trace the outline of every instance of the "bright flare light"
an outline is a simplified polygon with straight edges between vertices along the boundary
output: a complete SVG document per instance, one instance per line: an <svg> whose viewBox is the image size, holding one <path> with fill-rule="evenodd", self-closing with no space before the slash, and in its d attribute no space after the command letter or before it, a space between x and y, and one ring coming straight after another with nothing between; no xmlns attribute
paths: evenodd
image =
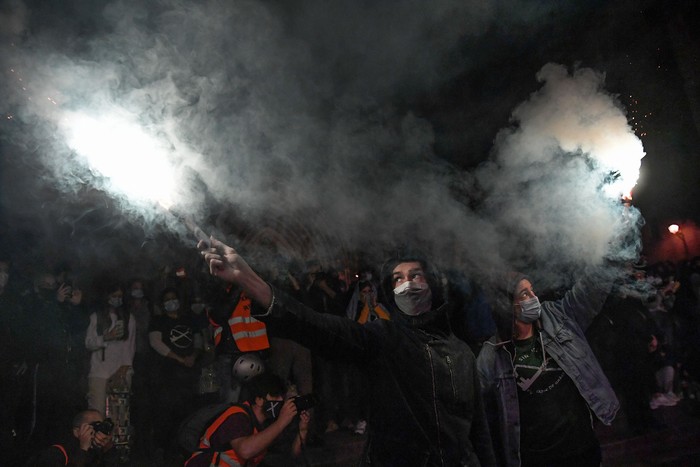
<svg viewBox="0 0 700 467"><path fill-rule="evenodd" d="M668 230L670 233L675 235L676 234L680 231L680 227L679 226L675 224L672 224L668 226Z"/></svg>
<svg viewBox="0 0 700 467"><path fill-rule="evenodd" d="M641 164L641 160L645 155L642 143L632 132L627 134L617 135L613 138L605 138L604 141L599 141L596 149L595 158L601 163L604 168L615 172L619 174L617 178L604 188L605 193L612 198L618 198L627 195L631 200L631 192L635 186L639 177Z"/></svg>
<svg viewBox="0 0 700 467"><path fill-rule="evenodd" d="M80 113L70 113L60 122L67 136L67 143L72 149L85 158L91 168L110 180L113 189L124 194L132 200L157 202L167 209L171 205L175 184L175 176L173 168L167 156L168 152L164 143L146 132L134 119L126 116L116 115L101 117L93 117Z"/></svg>

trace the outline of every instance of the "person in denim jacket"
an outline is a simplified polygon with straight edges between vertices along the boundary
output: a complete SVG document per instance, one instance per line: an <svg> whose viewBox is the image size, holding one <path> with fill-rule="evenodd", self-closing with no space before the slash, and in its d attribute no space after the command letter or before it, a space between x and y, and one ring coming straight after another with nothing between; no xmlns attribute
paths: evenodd
<svg viewBox="0 0 700 467"><path fill-rule="evenodd" d="M498 464L510 466L599 466L601 461L600 445L593 429L593 413L603 424L610 425L619 408L619 402L583 334L602 307L613 282L603 277L602 272L596 275L586 275L559 300L540 302L528 277L520 273L509 273L503 280L493 310L498 334L485 343L477 359L477 365Z"/></svg>

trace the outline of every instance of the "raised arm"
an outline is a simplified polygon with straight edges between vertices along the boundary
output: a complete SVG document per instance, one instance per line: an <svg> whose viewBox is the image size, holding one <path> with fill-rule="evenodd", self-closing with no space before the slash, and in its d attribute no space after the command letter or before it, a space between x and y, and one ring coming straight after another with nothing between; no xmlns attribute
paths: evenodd
<svg viewBox="0 0 700 467"><path fill-rule="evenodd" d="M272 302L273 294L269 285L259 276L253 270L246 262L236 251L235 249L221 242L213 237L211 237L209 242L200 241L198 247L208 265L211 274L227 282L237 285L242 288L251 299L266 308L270 306Z"/></svg>

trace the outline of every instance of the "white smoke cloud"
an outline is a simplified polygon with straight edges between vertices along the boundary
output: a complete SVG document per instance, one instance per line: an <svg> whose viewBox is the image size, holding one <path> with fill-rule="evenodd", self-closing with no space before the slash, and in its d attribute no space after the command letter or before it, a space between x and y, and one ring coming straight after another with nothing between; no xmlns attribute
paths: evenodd
<svg viewBox="0 0 700 467"><path fill-rule="evenodd" d="M628 194L638 177L641 160L645 155L641 142L634 134L617 99L604 90L604 76L590 69L578 68L570 74L562 65L546 64L536 76L544 85L513 111L513 127L502 130L496 138L493 161L481 167L477 175L488 193L485 207L490 216L501 228L519 232L520 239L511 244L515 256L536 258L538 263L554 265L558 263L597 264L614 249L617 256L632 258L639 246L636 242L620 243L626 230L635 231L639 226L639 211L621 204L622 196Z"/></svg>
<svg viewBox="0 0 700 467"><path fill-rule="evenodd" d="M392 104L390 97L446 81L469 65L458 53L459 41L485 32L503 6L496 2L420 2L344 3L329 7L327 2L299 2L294 13L283 3L249 1L143 2L124 0L93 6L86 34L74 32L60 45L45 42L57 36L37 34L8 48L3 71L11 85L3 97L15 120L3 130L10 142L30 154L41 155L54 172L53 182L67 192L79 193L86 183L109 189L85 169L85 160L70 147L65 117L71 112L106 117L119 114L148 133L165 149L178 188L171 199L183 213L206 219L211 204L232 206L251 221L269 215L282 215L344 245L362 245L380 252L392 244L414 243L447 262L472 269L498 267L525 257L543 264L596 263L606 252L607 245L618 233L623 208L600 193L611 167L617 167L618 149L610 150L611 143L640 151L615 100L603 91L601 75L581 68L572 77L561 67L549 64L539 73L544 87L513 112L515 127L499 133L491 162L471 175L438 159L433 152L434 134L429 122ZM142 220L150 216L130 199L120 199L120 209L132 209ZM132 171L149 170L145 154L124 168ZM148 175L155 181L165 174L152 168Z"/></svg>

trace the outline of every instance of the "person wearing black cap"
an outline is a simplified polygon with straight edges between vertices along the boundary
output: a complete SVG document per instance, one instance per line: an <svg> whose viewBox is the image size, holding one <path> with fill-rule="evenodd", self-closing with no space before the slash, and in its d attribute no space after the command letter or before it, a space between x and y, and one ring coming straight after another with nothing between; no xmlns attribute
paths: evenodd
<svg viewBox="0 0 700 467"><path fill-rule="evenodd" d="M497 457L501 466L598 466L601 462L600 445L593 430L591 412L604 424L610 425L620 407L616 396L583 334L604 303L613 282L598 276L586 275L559 300L539 302L529 277L521 273L509 273L504 277L494 300L493 311L498 333L482 347L477 364Z"/></svg>
<svg viewBox="0 0 700 467"><path fill-rule="evenodd" d="M313 351L332 357L353 359L366 369L371 386L368 440L362 462L365 466L466 466L495 465L495 459L479 387L474 356L468 346L451 332L439 284L424 260L414 257L397 258L385 264L382 271L382 283L392 315L391 320L378 319L362 325L344 317L318 313L296 301L258 276L235 250L212 238L211 247L200 241L200 247L213 275L242 287L261 310L252 314L258 319L276 324L275 329L286 331L285 337L292 338Z"/></svg>

